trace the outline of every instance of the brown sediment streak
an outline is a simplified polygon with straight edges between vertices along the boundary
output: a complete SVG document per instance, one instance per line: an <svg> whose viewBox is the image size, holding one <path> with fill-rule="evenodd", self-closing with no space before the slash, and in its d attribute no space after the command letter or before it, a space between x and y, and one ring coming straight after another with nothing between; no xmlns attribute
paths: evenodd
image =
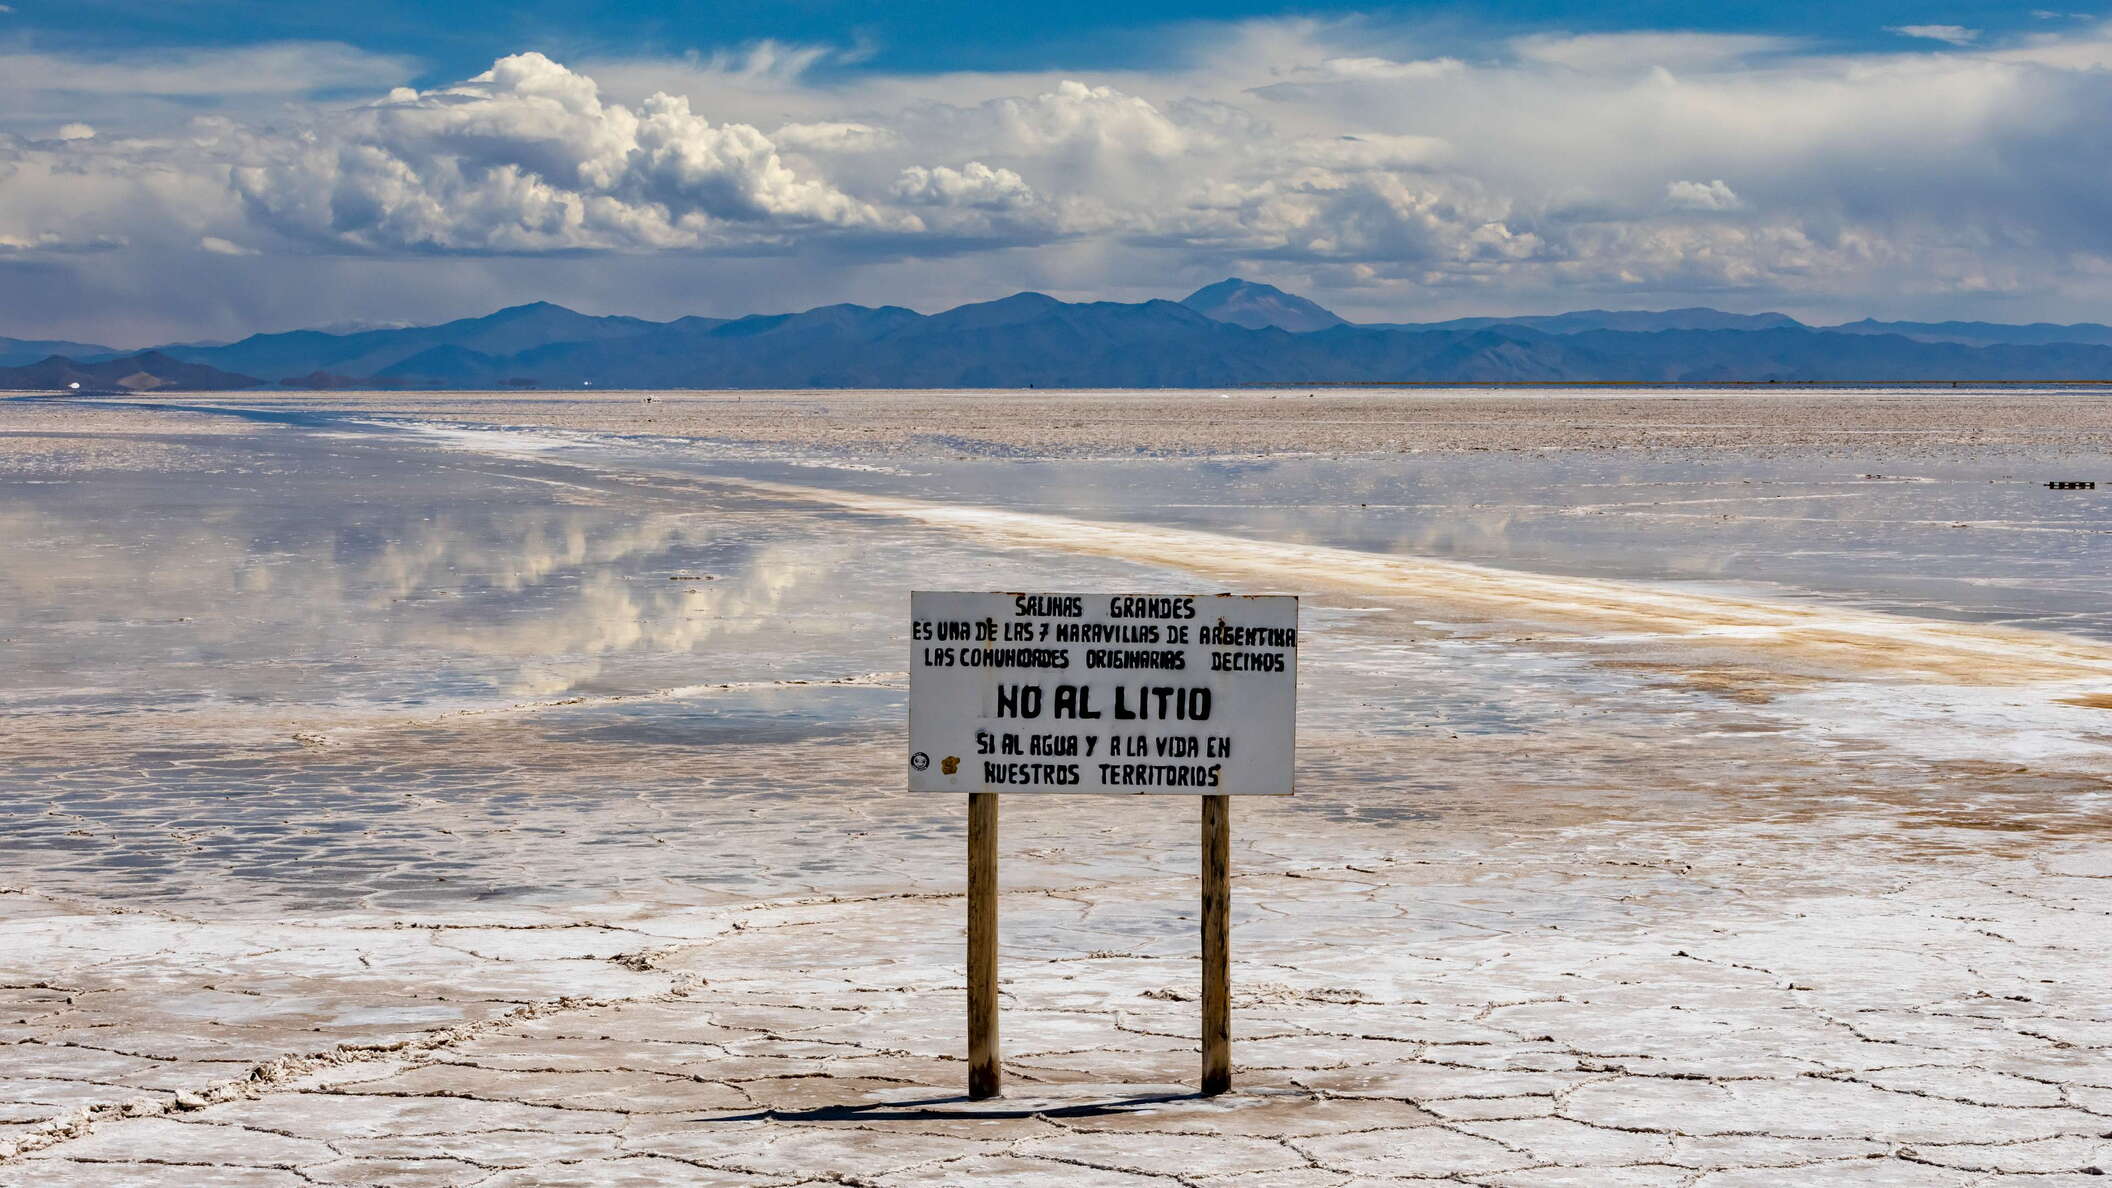
<svg viewBox="0 0 2112 1188"><path fill-rule="evenodd" d="M2051 633L1679 590L1643 583L1537 574L1466 563L1230 536L1198 530L1065 517L754 481L742 486L859 511L913 519L998 543L1176 566L1216 577L1298 592L1383 596L1411 602L1418 614L1520 623L1583 632L1642 633L1677 646L1758 657L1792 670L1991 686L2104 681L2112 685L2112 645Z"/></svg>

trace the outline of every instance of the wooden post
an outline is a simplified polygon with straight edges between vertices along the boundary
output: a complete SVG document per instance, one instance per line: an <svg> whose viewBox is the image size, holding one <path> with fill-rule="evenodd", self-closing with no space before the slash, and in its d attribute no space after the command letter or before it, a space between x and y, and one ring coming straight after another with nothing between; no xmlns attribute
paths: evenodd
<svg viewBox="0 0 2112 1188"><path fill-rule="evenodd" d="M968 1096L978 1101L998 1096L1001 1090L998 1011L997 964L998 877L997 870L998 792L969 792L967 920L967 992L969 1080Z"/></svg>
<svg viewBox="0 0 2112 1188"><path fill-rule="evenodd" d="M1201 1030L1202 1060L1201 1093L1207 1096L1225 1093L1231 1088L1229 997L1229 798L1225 795L1206 795L1201 798L1201 891L1202 1007Z"/></svg>

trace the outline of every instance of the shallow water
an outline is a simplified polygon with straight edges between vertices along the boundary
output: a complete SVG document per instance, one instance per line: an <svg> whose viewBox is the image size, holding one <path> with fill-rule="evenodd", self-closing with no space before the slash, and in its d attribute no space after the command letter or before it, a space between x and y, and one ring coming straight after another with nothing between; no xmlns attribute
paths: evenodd
<svg viewBox="0 0 2112 1188"><path fill-rule="evenodd" d="M2112 571L2112 477L2102 456L2047 445L1965 451L1904 463L1886 449L1771 449L1750 454L1650 447L1619 451L1415 453L1237 459L1158 454L1091 460L1024 457L986 442L962 441L951 458L868 458L821 450L547 431L418 425L409 430L462 450L534 455L555 463L701 476L722 475L1102 520L1161 524L1380 553L1436 557L1575 576L1701 583L1772 597L1817 597L1849 607L2112 637L2112 606L2101 575ZM2099 479L2096 491L2051 491L2047 481Z"/></svg>
<svg viewBox="0 0 2112 1188"><path fill-rule="evenodd" d="M793 471L640 451L649 464L742 473L850 489L1110 520L1169 524L1296 543L1453 559L1579 576L1722 583L1773 596L1816 595L1871 609L2112 637L2112 608L2103 575L2112 572L2112 491L2049 491L2048 479L2098 474L2104 460L2059 454L1925 463L1904 474L1881 454L1781 450L1764 457L1727 458L1719 451L1651 450L1611 459L1596 454L1380 455L1345 458L1063 461L968 458L902 467L809 465Z"/></svg>
<svg viewBox="0 0 2112 1188"><path fill-rule="evenodd" d="M817 466L811 458L716 457L710 447L513 435L438 435L322 417L268 417L247 433L183 439L178 460L91 470L26 461L0 483L0 518L10 564L0 568L0 628L12 662L0 671L0 741L13 758L0 784L17 853L42 852L45 879L162 895L201 894L200 871L322 903L354 887L364 903L517 900L607 879L597 860L684 839L685 876L718 893L754 895L866 877L870 856L835 847L796 856L816 798L876 789L867 756L885 758L905 713L903 620L912 586L1183 588L1198 579L1178 567L971 541L936 527L806 503L707 479L727 476L875 485L957 498L981 481L989 501L1031 505L1032 491L1002 489L981 461L930 476ZM1652 671L1615 669L1441 623L1403 632L1394 615L1325 599L1308 603L1302 730L1309 740L1583 739L1589 749L1621 736L1786 729ZM1305 762L1315 780L1355 780L1374 795L1301 798L1294 812L1317 821L1401 824L1444 811L1466 772L1380 771L1321 740ZM1210 484L1209 464L1159 460L1089 468L1130 477L1147 502ZM897 838L942 838L951 802L880 810ZM529 841L569 861L522 886L520 845ZM1310 466L1237 479L1262 504ZM766 757L816 746L852 749L790 772ZM434 838L441 828L478 839L475 859ZM1260 508L1254 522L1291 524L1286 507ZM689 762L625 764L628 755L691 756ZM1142 514L1147 504L1101 506L1096 514Z"/></svg>
<svg viewBox="0 0 2112 1188"><path fill-rule="evenodd" d="M973 544L934 529L807 505L707 479L752 479L1099 520L1189 527L1270 541L1463 560L1550 573L1633 579L2112 638L2112 494L2047 491L2042 476L2082 473L2092 462L2060 454L1963 458L1892 474L1879 459L1831 452L1730 459L1719 453L1401 455L1237 461L1162 457L1084 462L977 458L885 463L827 453L563 433L409 426L344 415L199 409L198 418L243 417L255 432L186 440L183 466L83 471L18 469L0 485L0 527L12 562L0 572L0 620L12 642L0 698L13 714L102 715L132 711L251 715L296 705L401 717L575 697L606 704L609 736L661 730L621 699L720 685L712 713L684 724L691 737L880 727L900 706L887 681L784 701L786 685L900 672L899 605L910 587L1186 583L1179 569ZM1476 692L1429 697L1422 719L1474 730L1524 729L1530 713ZM1428 646L1378 648L1367 638L1340 658L1375 676L1446 669ZM1514 646L1477 664L1566 668Z"/></svg>

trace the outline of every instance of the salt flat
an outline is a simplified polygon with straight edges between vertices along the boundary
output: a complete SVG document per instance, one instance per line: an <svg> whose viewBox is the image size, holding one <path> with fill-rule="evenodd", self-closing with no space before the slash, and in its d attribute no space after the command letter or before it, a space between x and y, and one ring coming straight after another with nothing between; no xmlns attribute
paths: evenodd
<svg viewBox="0 0 2112 1188"><path fill-rule="evenodd" d="M2040 485L2101 466L2112 401L2081 395L1676 396L1362 393L1196 394L253 394L131 402L0 402L0 705L3 1038L0 1184L872 1183L2091 1184L2112 1164L2112 1026L2102 958L2112 934L2112 635L2102 609L2112 504ZM1233 1097L1196 1099L1195 805L1179 798L1005 799L1005 1100L961 1102L961 804L898 793L906 591L912 587L1288 589L1307 598L1299 797L1236 806Z"/></svg>

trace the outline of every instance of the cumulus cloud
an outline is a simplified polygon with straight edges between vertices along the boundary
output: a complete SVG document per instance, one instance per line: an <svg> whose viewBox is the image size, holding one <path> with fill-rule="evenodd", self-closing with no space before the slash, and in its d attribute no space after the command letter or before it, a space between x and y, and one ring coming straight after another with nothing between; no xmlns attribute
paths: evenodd
<svg viewBox="0 0 2112 1188"><path fill-rule="evenodd" d="M1092 85L1073 79L1059 79L1030 93L1000 96L969 105L929 99L909 101L895 116L894 127L910 154L944 154L949 157L971 156L986 163L1063 174L1076 186L1118 187L1182 159L1212 134L1207 125L1184 120L1141 96L1107 84Z"/></svg>
<svg viewBox="0 0 2112 1188"><path fill-rule="evenodd" d="M1222 187L1213 196L1217 202L1168 223L1166 232L1248 256L1321 264L1383 265L1387 272L1469 276L1508 264L1545 257L1550 245L1530 229L1513 225L1511 202L1463 179L1400 176L1383 170L1352 174L1304 170L1283 178Z"/></svg>
<svg viewBox="0 0 2112 1188"><path fill-rule="evenodd" d="M971 161L957 169L941 165L930 168L915 166L904 169L893 188L894 197L911 204L943 206L969 206L993 209L1012 209L1031 204L1037 196L1020 175L1010 169L992 168L978 161Z"/></svg>
<svg viewBox="0 0 2112 1188"><path fill-rule="evenodd" d="M1053 90L1030 98L991 101L972 114L990 123L990 134L999 145L1019 153L1043 153L1082 149L1092 154L1166 158L1179 154L1189 141L1179 125L1147 100L1107 86L1094 86L1067 78Z"/></svg>
<svg viewBox="0 0 2112 1188"><path fill-rule="evenodd" d="M1674 181L1668 184L1666 197L1668 206L1678 209L1701 211L1729 211L1739 209L1743 204L1733 190L1721 178L1710 182Z"/></svg>
<svg viewBox="0 0 2112 1188"><path fill-rule="evenodd" d="M1891 26L1886 30L1910 38L1933 40L1956 46L1964 46L1976 42L1981 34L1980 30L1957 25L1939 24Z"/></svg>
<svg viewBox="0 0 2112 1188"><path fill-rule="evenodd" d="M502 58L492 69L462 84L425 93L399 87L382 102L325 121L259 162L234 169L234 186L260 220L289 235L374 250L526 252L698 248L767 238L799 229L914 226L786 165L771 139L748 124L716 124L692 111L688 99L658 92L636 109L603 101L596 83L536 52Z"/></svg>

